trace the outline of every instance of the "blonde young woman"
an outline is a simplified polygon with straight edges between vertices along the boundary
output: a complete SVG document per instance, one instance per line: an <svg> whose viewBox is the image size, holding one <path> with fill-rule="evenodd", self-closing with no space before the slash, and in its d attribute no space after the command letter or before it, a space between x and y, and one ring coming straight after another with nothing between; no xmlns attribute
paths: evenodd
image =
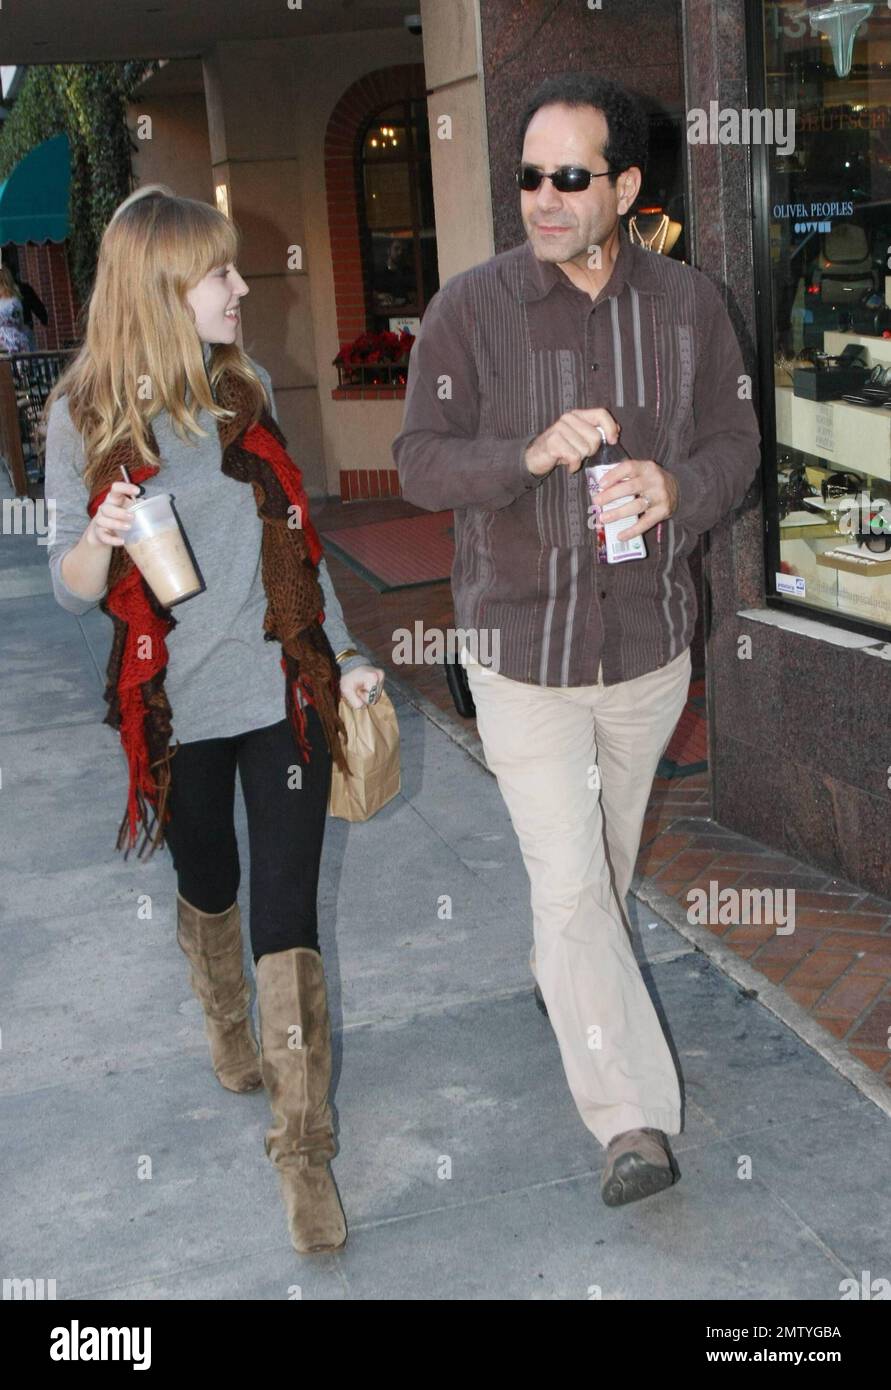
<svg viewBox="0 0 891 1390"><path fill-rule="evenodd" d="M153 187L139 191L120 206L103 236L84 345L49 400L45 494L56 501L56 539L48 554L55 595L62 607L79 615L99 604L113 622L105 721L120 732L130 774L129 798L117 846L149 854L166 843L177 874L177 938L191 965L191 985L203 1005L214 1072L223 1086L238 1093L266 1086L273 1118L265 1149L277 1167L293 1245L300 1252L336 1249L346 1240L346 1224L329 1163L336 1149L328 1099L331 1068L330 1029L317 929L317 887L332 763L344 764L338 695L356 709L373 699L385 676L354 653L311 520L300 474L278 429L269 376L236 345L240 301L249 289L236 270L237 233L229 220L208 205ZM170 492L203 578L204 591L171 609L161 606L123 548L132 522L127 508L143 484L147 493ZM246 799L250 853L250 929L260 1016L260 1056L252 1033L237 898L241 872L233 818L236 770Z"/></svg>

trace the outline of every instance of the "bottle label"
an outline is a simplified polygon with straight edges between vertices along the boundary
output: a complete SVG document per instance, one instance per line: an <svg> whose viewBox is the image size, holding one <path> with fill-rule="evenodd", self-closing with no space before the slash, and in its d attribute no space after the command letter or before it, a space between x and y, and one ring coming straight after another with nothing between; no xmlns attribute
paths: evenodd
<svg viewBox="0 0 891 1390"><path fill-rule="evenodd" d="M642 535L623 540L618 539L618 533L635 524L634 516L627 516L610 523L601 512L599 519L593 511L598 498L601 480L616 465L610 464L585 466L585 471L589 498L588 525L595 533L597 562L611 564L646 557L646 548ZM607 504L606 511L619 507L634 499L631 495Z"/></svg>

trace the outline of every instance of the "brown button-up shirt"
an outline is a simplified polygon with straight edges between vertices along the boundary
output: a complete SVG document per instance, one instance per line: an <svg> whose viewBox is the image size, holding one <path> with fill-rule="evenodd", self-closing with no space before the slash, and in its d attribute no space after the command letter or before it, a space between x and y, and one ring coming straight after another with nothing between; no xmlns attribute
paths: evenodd
<svg viewBox="0 0 891 1390"><path fill-rule="evenodd" d="M758 467L760 436L740 349L721 296L703 272L634 245L620 226L620 245L611 276L595 299L574 285L557 265L538 260L529 241L449 279L428 305L410 357L404 425L392 448L405 498L427 510L454 509L456 554L452 575L457 629L473 634L468 644L478 660L495 651L501 675L550 687L595 684L601 662L606 686L661 668L685 650L692 640L698 605L686 558L701 535L742 502ZM647 558L608 565L597 561L596 532L589 527L585 475L560 465L544 478L530 475L523 458L530 443L569 410L605 406L621 426L621 442L634 459L656 459L679 483L679 507L671 519L645 532Z"/></svg>

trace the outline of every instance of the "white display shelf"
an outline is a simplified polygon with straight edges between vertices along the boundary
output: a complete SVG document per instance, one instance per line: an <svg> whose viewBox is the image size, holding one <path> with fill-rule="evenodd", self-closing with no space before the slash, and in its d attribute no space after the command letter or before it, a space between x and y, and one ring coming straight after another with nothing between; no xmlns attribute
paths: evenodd
<svg viewBox="0 0 891 1390"><path fill-rule="evenodd" d="M844 347L850 344L857 344L866 348L870 366L881 365L891 365L891 339L884 339L878 336L834 331L826 331L824 335L824 351L831 356L841 355Z"/></svg>
<svg viewBox="0 0 891 1390"><path fill-rule="evenodd" d="M783 536L780 553L781 559L793 567L794 572L805 579L805 600L829 612L835 611L866 621L891 624L891 574L884 572L880 574L853 573L825 558L825 551L837 545L831 540L787 539Z"/></svg>
<svg viewBox="0 0 891 1390"><path fill-rule="evenodd" d="M775 393L777 440L784 445L825 459L840 469L849 469L891 481L891 411L878 407L857 406L843 401L818 402L795 396L792 387L776 386ZM888 362L891 366L891 340L888 344Z"/></svg>

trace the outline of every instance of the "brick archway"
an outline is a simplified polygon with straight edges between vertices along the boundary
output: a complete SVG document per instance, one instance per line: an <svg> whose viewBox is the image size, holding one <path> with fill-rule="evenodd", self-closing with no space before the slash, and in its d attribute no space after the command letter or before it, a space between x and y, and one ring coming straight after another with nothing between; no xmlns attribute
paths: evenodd
<svg viewBox="0 0 891 1390"><path fill-rule="evenodd" d="M364 75L343 93L329 119L325 139L325 168L327 201L339 343L349 342L367 329L367 310L358 217L360 164L358 154L359 134L371 115L395 102L409 98L426 99L424 64L404 64L380 69ZM400 495L398 472L394 469L341 469L340 488L342 501L358 500ZM332 392L333 399L366 401L402 399L406 393L404 387L386 388L335 387Z"/></svg>
<svg viewBox="0 0 891 1390"><path fill-rule="evenodd" d="M346 90L333 110L327 126L325 141L326 192L335 290L338 343L350 341L366 330L368 309L363 277L358 212L360 166L357 145L360 131L374 113L403 99L426 99L425 72L423 64L405 64L380 69L364 75ZM334 388L333 399L391 399L404 397L404 388L353 388Z"/></svg>

